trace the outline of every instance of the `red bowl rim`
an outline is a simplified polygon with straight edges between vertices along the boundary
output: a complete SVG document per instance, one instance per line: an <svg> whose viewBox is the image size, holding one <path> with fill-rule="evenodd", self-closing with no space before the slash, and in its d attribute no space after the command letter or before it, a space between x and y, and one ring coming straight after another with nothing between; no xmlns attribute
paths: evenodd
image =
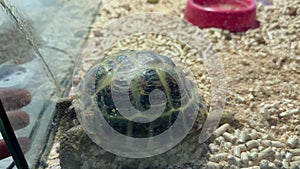
<svg viewBox="0 0 300 169"><path fill-rule="evenodd" d="M200 5L196 3L195 4L195 0L188 0L189 4L193 6L192 7L196 8L196 10L212 12L221 13L240 13L256 10L256 4L254 0L241 0L239 1L243 1L247 2L247 7L242 7L241 9L237 10L225 10L227 9L221 10L214 10L211 8L206 8L201 5Z"/></svg>

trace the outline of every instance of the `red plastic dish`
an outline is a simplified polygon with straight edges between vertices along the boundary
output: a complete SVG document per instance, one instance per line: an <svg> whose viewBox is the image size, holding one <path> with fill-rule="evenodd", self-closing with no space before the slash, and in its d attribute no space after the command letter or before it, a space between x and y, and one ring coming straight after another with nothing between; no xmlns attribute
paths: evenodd
<svg viewBox="0 0 300 169"><path fill-rule="evenodd" d="M259 23L256 19L256 3L252 0L188 0L186 8L184 14L186 20L197 26L201 28L208 28L213 27L217 28L226 29L233 32L241 32L246 31L249 29L258 27Z"/></svg>

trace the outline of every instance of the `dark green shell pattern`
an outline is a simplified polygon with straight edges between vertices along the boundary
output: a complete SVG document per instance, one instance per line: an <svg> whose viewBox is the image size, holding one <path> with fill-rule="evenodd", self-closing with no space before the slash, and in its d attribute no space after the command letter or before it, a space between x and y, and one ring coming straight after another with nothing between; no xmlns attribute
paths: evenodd
<svg viewBox="0 0 300 169"><path fill-rule="evenodd" d="M95 93L93 97L94 104L98 107L104 118L113 129L122 134L130 137L139 138L143 138L155 136L169 129L175 121L179 113L189 113L189 108L191 103L197 94L194 84L191 81L187 80L183 73L176 67L172 60L167 57L160 55L150 51L137 51L127 50L119 53L107 56L101 62L97 64L97 69L95 75L95 82L90 84L95 85ZM144 112L150 109L152 107L160 108L165 107L164 111L153 121L143 123L134 121L124 117L119 111L137 111L132 114L132 119L145 119L146 122L149 114L146 116L138 112ZM149 96L152 91L157 89L163 92L165 97L157 100L150 101ZM125 98L129 98L131 103L135 110L129 109L126 101L121 100ZM204 105L199 101L199 109L205 109ZM117 95L117 98L113 98L112 88ZM182 121L182 127L185 127L185 121ZM165 99L165 104L160 103L160 101ZM116 101L120 103L118 106L115 105ZM128 78L130 78L129 84L128 82ZM176 129L180 131L180 127Z"/></svg>

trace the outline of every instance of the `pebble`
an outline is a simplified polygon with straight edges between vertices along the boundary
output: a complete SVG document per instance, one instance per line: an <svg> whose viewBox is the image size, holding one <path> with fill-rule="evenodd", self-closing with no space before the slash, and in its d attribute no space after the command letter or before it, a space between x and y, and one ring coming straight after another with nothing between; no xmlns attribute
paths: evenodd
<svg viewBox="0 0 300 169"><path fill-rule="evenodd" d="M259 151L259 149L258 148L254 148L250 150L250 152L254 152L258 153Z"/></svg>
<svg viewBox="0 0 300 169"><path fill-rule="evenodd" d="M219 164L215 162L210 161L207 163L207 167L210 169L219 169L220 168Z"/></svg>
<svg viewBox="0 0 300 169"><path fill-rule="evenodd" d="M289 152L288 151L285 155L285 159L287 162L291 161L291 160L293 156L293 154Z"/></svg>
<svg viewBox="0 0 300 169"><path fill-rule="evenodd" d="M260 151L264 150L266 148L262 146L259 146L258 149ZM267 146L267 148L268 148L268 147Z"/></svg>
<svg viewBox="0 0 300 169"><path fill-rule="evenodd" d="M289 163L285 160L283 160L282 163L282 167L284 168L288 168L289 167Z"/></svg>
<svg viewBox="0 0 300 169"><path fill-rule="evenodd" d="M277 167L271 162L267 160L262 160L260 163L260 168L263 169L277 169Z"/></svg>
<svg viewBox="0 0 300 169"><path fill-rule="evenodd" d="M240 138L238 137L242 134L241 133L240 129L235 129L234 131L234 135L236 138Z"/></svg>
<svg viewBox="0 0 300 169"><path fill-rule="evenodd" d="M300 156L300 149L289 149L287 150L293 154L293 156Z"/></svg>
<svg viewBox="0 0 300 169"><path fill-rule="evenodd" d="M279 160L283 159L282 158L281 153L278 151L276 151L275 154L275 158Z"/></svg>
<svg viewBox="0 0 300 169"><path fill-rule="evenodd" d="M216 144L220 144L219 145L223 143L225 141L224 137L220 136L221 137L218 137L214 140Z"/></svg>
<svg viewBox="0 0 300 169"><path fill-rule="evenodd" d="M292 161L300 161L300 156L294 156L293 158L292 156Z"/></svg>
<svg viewBox="0 0 300 169"><path fill-rule="evenodd" d="M213 134L215 137L219 137L220 136L230 128L230 125L227 123L224 124L218 128L213 132Z"/></svg>
<svg viewBox="0 0 300 169"><path fill-rule="evenodd" d="M284 149L281 149L280 152L281 158L285 158L286 152Z"/></svg>
<svg viewBox="0 0 300 169"><path fill-rule="evenodd" d="M300 161L295 161L290 163L290 168L293 169L300 169Z"/></svg>
<svg viewBox="0 0 300 169"><path fill-rule="evenodd" d="M299 142L299 137L295 135L290 137L289 138L287 141L287 145L291 147L292 148L296 148L296 147Z"/></svg>
<svg viewBox="0 0 300 169"><path fill-rule="evenodd" d="M211 152L212 153L214 153L212 154L216 153L218 148L217 147L215 144L211 143L212 144L208 144L210 145L208 146Z"/></svg>
<svg viewBox="0 0 300 169"><path fill-rule="evenodd" d="M232 143L230 142L225 142L223 145L224 149L226 150L230 150L232 147Z"/></svg>
<svg viewBox="0 0 300 169"><path fill-rule="evenodd" d="M252 152L251 154L250 152L249 158L250 156L250 160L254 161L258 156L258 153L256 152Z"/></svg>
<svg viewBox="0 0 300 169"><path fill-rule="evenodd" d="M220 153L218 154L214 154L210 156L209 160L213 162L218 162L226 160L228 156L228 153Z"/></svg>
<svg viewBox="0 0 300 169"><path fill-rule="evenodd" d="M276 167L282 168L283 167L283 163L282 160L274 160L273 163L274 163Z"/></svg>
<svg viewBox="0 0 300 169"><path fill-rule="evenodd" d="M300 113L300 108L299 108L289 111L284 112L279 115L282 117L283 117L295 114Z"/></svg>
<svg viewBox="0 0 300 169"><path fill-rule="evenodd" d="M262 151L258 154L258 158L256 159L261 160L267 158L274 155L275 152L273 151L271 147L267 148Z"/></svg>
<svg viewBox="0 0 300 169"><path fill-rule="evenodd" d="M281 142L277 141L272 141L271 144L271 146L279 148L282 148L283 146L283 144Z"/></svg>
<svg viewBox="0 0 300 169"><path fill-rule="evenodd" d="M259 139L258 138L257 132L253 132L249 134L250 138L253 140Z"/></svg>
<svg viewBox="0 0 300 169"><path fill-rule="evenodd" d="M237 139L235 136L227 132L223 133L223 135L224 139L232 143L235 143Z"/></svg>
<svg viewBox="0 0 300 169"><path fill-rule="evenodd" d="M228 158L228 164L231 166L235 165L238 166L240 165L240 159L231 155L229 155Z"/></svg>
<svg viewBox="0 0 300 169"><path fill-rule="evenodd" d="M248 154L246 152L242 152L241 155L241 159L242 163L247 164L249 163Z"/></svg>
<svg viewBox="0 0 300 169"><path fill-rule="evenodd" d="M245 144L240 144L239 147L241 152L243 152L247 150L247 146L246 148Z"/></svg>
<svg viewBox="0 0 300 169"><path fill-rule="evenodd" d="M262 140L261 143L261 145L265 146L263 147L267 147L271 146L271 141L269 140Z"/></svg>
<svg viewBox="0 0 300 169"><path fill-rule="evenodd" d="M248 140L249 136L248 132L244 130L242 132L241 130L240 137L238 139L239 144L240 143L244 143Z"/></svg>
<svg viewBox="0 0 300 169"><path fill-rule="evenodd" d="M250 141L249 141L245 144L248 150L253 148L257 148L259 145L258 141L256 140L252 140Z"/></svg>
<svg viewBox="0 0 300 169"><path fill-rule="evenodd" d="M242 156L241 155L241 151L239 146L234 146L233 149L233 154L238 157Z"/></svg>

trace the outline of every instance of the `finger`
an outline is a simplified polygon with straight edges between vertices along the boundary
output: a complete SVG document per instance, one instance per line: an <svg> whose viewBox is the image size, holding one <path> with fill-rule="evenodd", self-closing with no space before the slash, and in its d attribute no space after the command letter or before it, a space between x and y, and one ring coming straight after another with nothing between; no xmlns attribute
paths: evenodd
<svg viewBox="0 0 300 169"><path fill-rule="evenodd" d="M15 110L17 111L9 111L7 114L8 117L13 129L16 130L26 127L29 124L30 120L29 116L26 112L19 110Z"/></svg>
<svg viewBox="0 0 300 169"><path fill-rule="evenodd" d="M6 111L16 110L30 103L32 98L30 92L24 89L8 88L0 88L0 99L1 99L5 109L6 109Z"/></svg>
<svg viewBox="0 0 300 169"><path fill-rule="evenodd" d="M29 151L31 146L31 142L29 138L23 137L19 138L18 137L18 141L20 145L23 152L24 153L28 152ZM9 152L8 148L3 140L1 140L0 143L0 160L6 158L10 156L10 152Z"/></svg>

